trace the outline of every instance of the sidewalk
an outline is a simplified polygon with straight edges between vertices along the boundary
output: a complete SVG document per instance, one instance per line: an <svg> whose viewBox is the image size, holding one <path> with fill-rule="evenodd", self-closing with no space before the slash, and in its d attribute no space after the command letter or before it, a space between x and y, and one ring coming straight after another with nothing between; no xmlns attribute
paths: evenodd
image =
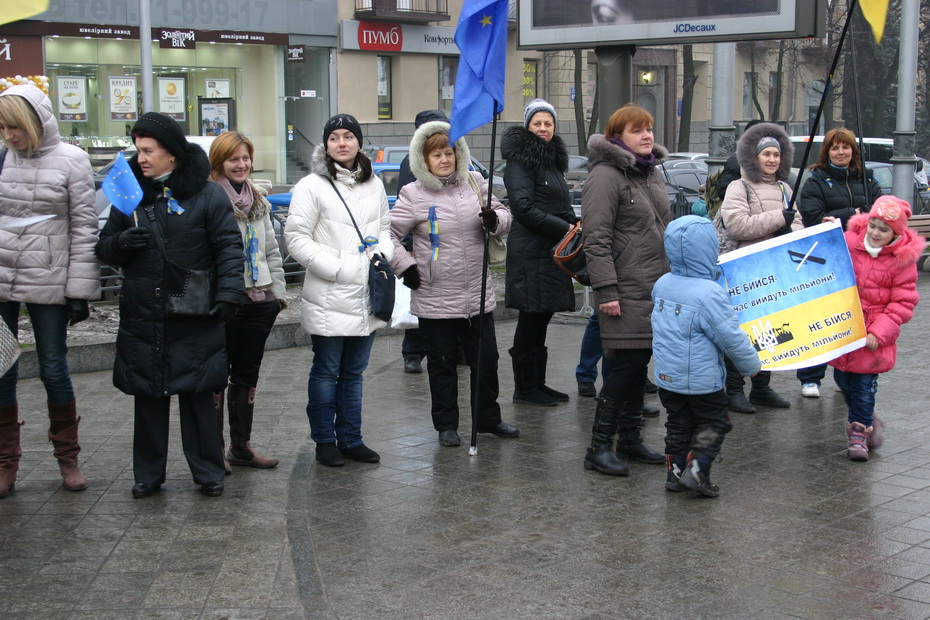
<svg viewBox="0 0 930 620"><path fill-rule="evenodd" d="M625 618L930 618L930 418L927 414L927 334L930 330L930 276L920 276L924 302L900 339L898 368L880 378L878 409L888 423L885 446L866 464L845 459L844 404L829 375L819 400L802 399L793 373L777 373L772 384L793 403L792 409L737 415L713 477L722 489L718 500L665 492L663 466L633 464L630 478L612 478L582 469L595 401L575 396L574 372L584 319L558 315L549 329L550 385L572 393L572 402L549 409L511 404L512 375L507 355L515 323L497 323L503 417L522 429L517 441L480 434L478 456L468 457L468 447L441 448L430 422L427 376L403 374L399 335L377 337L365 382L365 441L383 456L380 465L354 463L333 470L315 463L304 409L311 352L305 347L268 351L258 392L254 445L282 462L275 470L234 469L222 498L204 498L192 482L181 451L177 417L173 416L168 479L161 492L142 501L131 498L132 400L112 387L109 370L74 375L81 424L82 464L90 486L84 493L64 492L46 433L45 395L38 378L19 383L24 453L15 492L0 502L0 619L249 618L290 619ZM662 449L662 419L646 422L647 443ZM461 373L460 403L467 403L467 374ZM463 408L461 435L467 438L471 428Z"/></svg>

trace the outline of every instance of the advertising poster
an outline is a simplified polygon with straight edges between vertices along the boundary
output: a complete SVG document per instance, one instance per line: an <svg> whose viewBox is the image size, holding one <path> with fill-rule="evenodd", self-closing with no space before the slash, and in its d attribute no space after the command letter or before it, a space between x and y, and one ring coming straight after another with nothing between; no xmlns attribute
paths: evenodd
<svg viewBox="0 0 930 620"><path fill-rule="evenodd" d="M186 121L186 105L185 82L183 77L158 77L158 98L159 112L169 117L179 121Z"/></svg>
<svg viewBox="0 0 930 620"><path fill-rule="evenodd" d="M205 79L205 98L230 98L230 79Z"/></svg>
<svg viewBox="0 0 930 620"><path fill-rule="evenodd" d="M133 121L137 120L137 108L135 99L137 84L135 77L127 76L109 77L110 109L110 121Z"/></svg>
<svg viewBox="0 0 930 620"><path fill-rule="evenodd" d="M840 222L836 221L765 241L722 255L720 259L726 287L743 329L758 352L764 370L790 370L824 363L865 345L866 334L852 264L844 238Z"/></svg>
<svg viewBox="0 0 930 620"><path fill-rule="evenodd" d="M216 102L215 103L201 102L201 135L206 136L216 136L228 130L229 126L229 104Z"/></svg>
<svg viewBox="0 0 930 620"><path fill-rule="evenodd" d="M57 81L57 92L56 96L58 107L58 120L69 122L84 122L88 121L86 78L82 76L58 76Z"/></svg>

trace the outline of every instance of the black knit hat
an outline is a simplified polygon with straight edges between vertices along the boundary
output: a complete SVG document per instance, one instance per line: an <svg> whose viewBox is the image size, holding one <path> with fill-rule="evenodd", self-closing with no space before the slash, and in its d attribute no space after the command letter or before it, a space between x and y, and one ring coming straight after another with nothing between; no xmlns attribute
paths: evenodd
<svg viewBox="0 0 930 620"><path fill-rule="evenodd" d="M328 137L332 132L338 129L343 129L348 130L355 135L360 145L362 144L363 137L361 128L357 120L353 116L346 114L337 114L329 119L325 124L323 128L323 141L324 145L327 143Z"/></svg>
<svg viewBox="0 0 930 620"><path fill-rule="evenodd" d="M449 120L443 112L439 110L424 110L417 114L415 118L415 128L418 128L427 122L438 121L449 122Z"/></svg>
<svg viewBox="0 0 930 620"><path fill-rule="evenodd" d="M152 136L167 150L178 159L183 159L187 157L189 144L180 125L174 119L155 112L148 112L141 116L133 127L131 134L135 143L137 132L143 132Z"/></svg>

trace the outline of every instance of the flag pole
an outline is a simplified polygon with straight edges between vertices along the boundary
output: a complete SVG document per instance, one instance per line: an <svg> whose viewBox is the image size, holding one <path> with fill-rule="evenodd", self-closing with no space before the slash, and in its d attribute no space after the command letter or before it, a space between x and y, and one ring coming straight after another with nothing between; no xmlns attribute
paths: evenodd
<svg viewBox="0 0 930 620"><path fill-rule="evenodd" d="M842 50L844 41L847 35L854 9L856 5L856 0L849 0L848 14L838 42L837 47L813 124L811 128L811 133L806 145L802 164L806 164L812 145L826 102L828 96L832 86L832 81ZM788 209L793 210L800 188L803 170L803 167L798 173L793 190L791 199L789 203Z"/></svg>
<svg viewBox="0 0 930 620"><path fill-rule="evenodd" d="M478 452L477 447L477 425L482 363L485 307L489 264L489 249L490 231L482 227L483 235L483 256L478 328L477 360L474 371L475 377L473 392L471 401L472 407L472 425L470 445L468 453L471 456L476 456ZM494 165L494 155L496 147L497 109L498 105L497 100L493 101L492 122L491 151L488 185L488 195L485 203L489 210L491 207Z"/></svg>
<svg viewBox="0 0 930 620"><path fill-rule="evenodd" d="M854 31L850 41L850 54L854 86L854 93L858 139L860 154L860 164L862 169L859 171L862 183L866 208L870 207L869 185L867 179L867 171L865 167L864 134L862 120L858 75L858 71L855 46L855 34ZM855 203L852 208L855 210Z"/></svg>

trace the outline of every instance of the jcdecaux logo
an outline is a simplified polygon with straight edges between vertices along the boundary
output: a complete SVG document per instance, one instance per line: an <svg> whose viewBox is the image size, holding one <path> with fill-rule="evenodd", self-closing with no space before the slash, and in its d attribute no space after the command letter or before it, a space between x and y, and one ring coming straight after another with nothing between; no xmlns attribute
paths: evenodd
<svg viewBox="0 0 930 620"><path fill-rule="evenodd" d="M679 23L674 27L673 32L678 33L707 32L716 31L716 24L699 24Z"/></svg>

